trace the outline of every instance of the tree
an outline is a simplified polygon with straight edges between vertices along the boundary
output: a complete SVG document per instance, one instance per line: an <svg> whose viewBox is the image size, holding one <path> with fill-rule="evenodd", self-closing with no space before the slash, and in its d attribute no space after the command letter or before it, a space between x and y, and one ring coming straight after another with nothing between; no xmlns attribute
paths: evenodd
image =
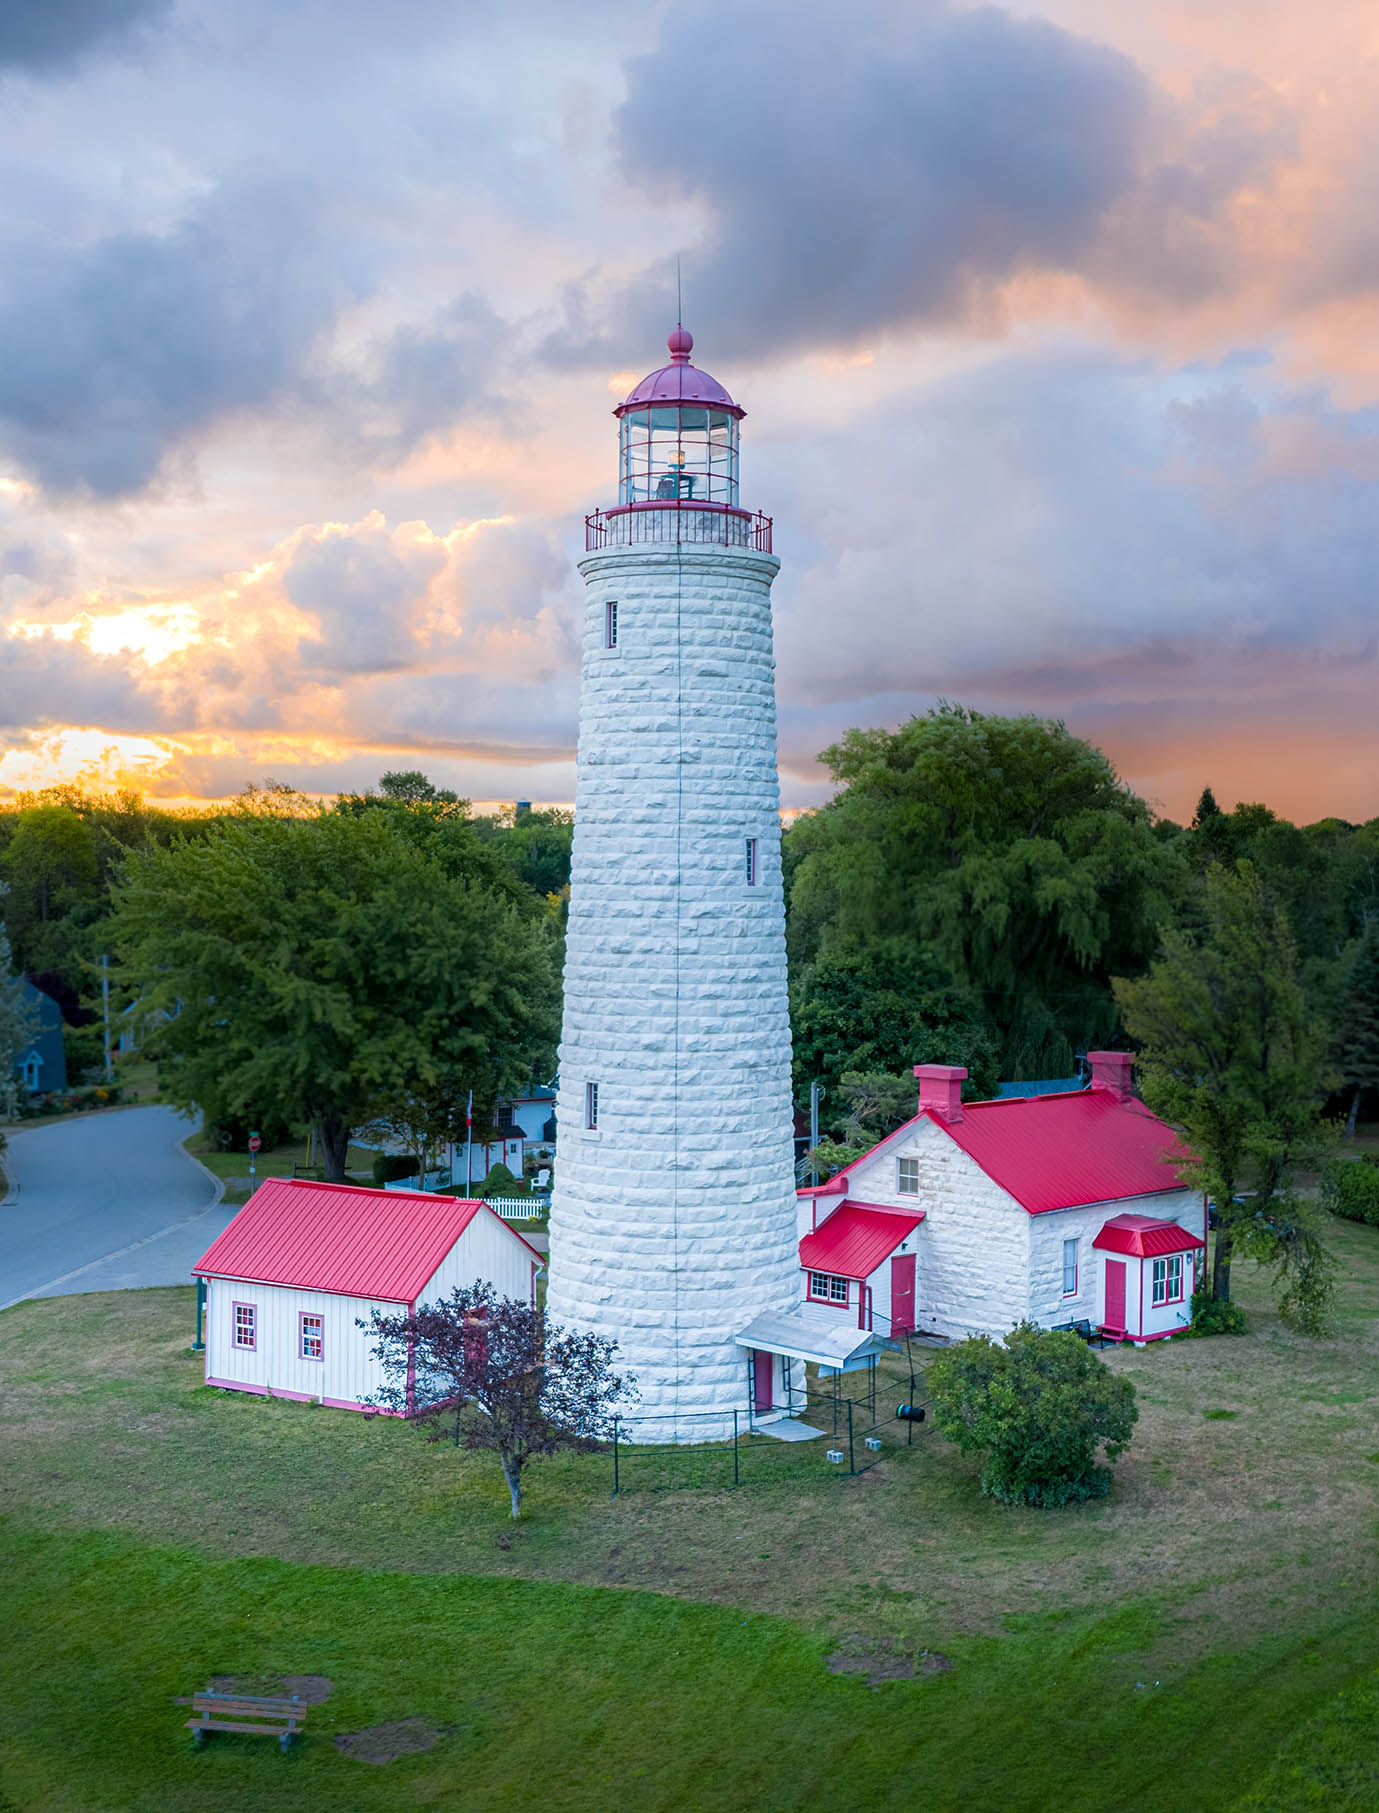
<svg viewBox="0 0 1379 1813"><path fill-rule="evenodd" d="M91 828L68 803L44 803L21 812L3 857L3 876L11 889L5 917L16 961L26 973L49 968L68 970L77 966L80 940L73 935L84 916L100 910L99 870Z"/></svg>
<svg viewBox="0 0 1379 1813"><path fill-rule="evenodd" d="M1379 1090L1379 914L1370 919L1345 971L1336 1044L1337 1064L1345 1085L1352 1092L1345 1127L1346 1137L1354 1136L1361 1100L1366 1090Z"/></svg>
<svg viewBox="0 0 1379 1813"><path fill-rule="evenodd" d="M415 826L406 812L378 808L357 814L240 811L216 824L200 839L130 853L116 899L114 926L120 984L136 1003L166 1096L180 1107L199 1106L212 1121L273 1105L291 1119L315 1126L327 1179L342 1180L350 1132L399 1095L428 1092L441 1077L468 1078L477 1096L513 1092L551 1065L559 1009L550 920L489 862L463 824Z"/></svg>
<svg viewBox="0 0 1379 1813"><path fill-rule="evenodd" d="M1057 723L1029 717L1001 719L945 704L894 732L854 730L822 756L842 790L827 806L798 820L788 835L789 935L793 965L800 976L826 949L863 949L875 939L903 938L924 952L927 962L978 999L997 1036L1002 1076L1070 1074L1076 1048L1114 1039L1117 1021L1108 978L1139 969L1153 955L1182 867L1171 842L1157 835L1148 807L1124 786L1105 756Z"/></svg>
<svg viewBox="0 0 1379 1813"><path fill-rule="evenodd" d="M801 1105L807 1100L810 1083L820 1081L836 1102L844 1072L912 1075L914 1064L934 1062L964 1065L969 1071L973 1100L995 1093L999 1078L996 1042L976 995L957 985L909 939L879 939L862 947L843 945L827 947L803 971L791 990L791 1018L795 1088Z"/></svg>
<svg viewBox="0 0 1379 1813"><path fill-rule="evenodd" d="M497 1453L509 1491L512 1517L520 1516L524 1470L531 1460L565 1450L590 1451L611 1437L619 1405L636 1396L633 1380L613 1371L618 1344L606 1337L566 1330L547 1322L544 1307L499 1296L491 1285L478 1281L441 1301L402 1315L386 1316L375 1309L369 1322L358 1324L372 1333L385 1382L372 1401L405 1415L433 1441L453 1440L457 1447Z"/></svg>
<svg viewBox="0 0 1379 1813"><path fill-rule="evenodd" d="M1132 1381L1114 1374L1072 1333L1045 1330L1027 1321L1018 1323L1000 1346L985 1335L972 1336L942 1354L928 1370L927 1387L936 1427L963 1452L983 1455L981 1491L1006 1503L1052 1507L1106 1495L1112 1483L1111 1470L1096 1465L1099 1448L1114 1463L1129 1444L1138 1414Z"/></svg>
<svg viewBox="0 0 1379 1813"><path fill-rule="evenodd" d="M1299 1167L1315 1168L1330 1141L1322 1109L1332 1083L1326 1060L1327 1030L1310 1011L1298 978L1298 959L1286 916L1253 865L1243 861L1230 868L1214 867L1206 874L1197 922L1165 932L1162 954L1143 979L1117 981L1114 988L1128 1029L1140 1046L1141 1091L1150 1108L1182 1131L1190 1152L1180 1173L1212 1197L1217 1217L1212 1293L1216 1301L1229 1301L1231 1261L1237 1248L1274 1267L1282 1292L1280 1308L1292 1325L1314 1333L1324 1327L1331 1270L1311 1217L1292 1184Z"/></svg>
<svg viewBox="0 0 1379 1813"><path fill-rule="evenodd" d="M37 1029L37 1016L31 1004L25 999L21 978L12 972L9 940L0 926L0 1119L12 1119L17 1107L20 1086L16 1066L30 1045ZM0 904L4 899L5 885L0 882Z"/></svg>

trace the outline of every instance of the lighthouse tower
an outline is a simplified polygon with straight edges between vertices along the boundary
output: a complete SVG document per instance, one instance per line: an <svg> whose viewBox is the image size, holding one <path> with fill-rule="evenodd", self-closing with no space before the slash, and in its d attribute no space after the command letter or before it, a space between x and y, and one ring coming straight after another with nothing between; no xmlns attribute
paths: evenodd
<svg viewBox="0 0 1379 1813"><path fill-rule="evenodd" d="M715 379L691 363L692 336L679 326L669 336L670 363L642 380L620 407L619 503L588 518L575 826L558 1097L558 1155L550 1224L549 1312L555 1322L614 1337L639 1390L633 1439L690 1442L732 1433L734 1411L762 1408L790 1386L779 1355L757 1354L737 1338L752 1321L798 1304L799 1286L770 588L777 569L769 520L738 505L739 407Z"/></svg>

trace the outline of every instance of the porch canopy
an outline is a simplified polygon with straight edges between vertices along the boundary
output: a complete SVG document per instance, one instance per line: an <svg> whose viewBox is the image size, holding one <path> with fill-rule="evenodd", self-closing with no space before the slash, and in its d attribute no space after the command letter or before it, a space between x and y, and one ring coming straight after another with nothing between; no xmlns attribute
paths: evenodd
<svg viewBox="0 0 1379 1813"><path fill-rule="evenodd" d="M759 1316L735 1337L736 1344L746 1349L779 1354L820 1366L842 1369L880 1354L886 1348L883 1338L875 1333L862 1330L840 1318L827 1320L810 1317L797 1310L782 1312L768 1312Z"/></svg>
<svg viewBox="0 0 1379 1813"><path fill-rule="evenodd" d="M1204 1250L1205 1242L1175 1222L1127 1213L1110 1218L1103 1226L1092 1242L1094 1248L1141 1259Z"/></svg>

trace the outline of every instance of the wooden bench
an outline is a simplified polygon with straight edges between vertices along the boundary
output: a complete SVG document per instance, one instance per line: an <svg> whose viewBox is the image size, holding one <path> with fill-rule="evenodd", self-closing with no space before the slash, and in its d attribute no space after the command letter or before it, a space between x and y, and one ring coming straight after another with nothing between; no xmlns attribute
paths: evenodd
<svg viewBox="0 0 1379 1813"><path fill-rule="evenodd" d="M1103 1348L1112 1340L1118 1338L1108 1334L1104 1328L1094 1328L1088 1319L1070 1321L1052 1326L1050 1332L1069 1332L1075 1334L1089 1346L1095 1344Z"/></svg>
<svg viewBox="0 0 1379 1813"><path fill-rule="evenodd" d="M200 1748L208 1731L221 1731L276 1737L284 1754L302 1727L306 1709L297 1696L256 1696L208 1692L194 1694L192 1703L195 1716L186 1722L186 1728L192 1730L194 1747Z"/></svg>

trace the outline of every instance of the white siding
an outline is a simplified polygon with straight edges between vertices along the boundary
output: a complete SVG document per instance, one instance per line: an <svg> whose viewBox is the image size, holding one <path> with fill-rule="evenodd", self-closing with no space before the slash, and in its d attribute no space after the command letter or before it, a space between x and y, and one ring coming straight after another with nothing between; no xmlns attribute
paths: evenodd
<svg viewBox="0 0 1379 1813"><path fill-rule="evenodd" d="M491 1211L479 1210L421 1293L418 1302L434 1302L457 1288L467 1288L479 1280L492 1285L503 1296L530 1302L532 1270L535 1256Z"/></svg>
<svg viewBox="0 0 1379 1813"><path fill-rule="evenodd" d="M369 1357L370 1337L355 1325L358 1318L367 1320L376 1307L386 1314L396 1314L406 1306L324 1292L214 1279L207 1281L206 1380L265 1388L276 1394L330 1399L355 1405L373 1393L383 1381L377 1364ZM322 1314L324 1321L324 1356L320 1362L300 1358L298 1316L303 1312ZM257 1344L253 1351L233 1346L233 1303L252 1303L257 1309Z"/></svg>

